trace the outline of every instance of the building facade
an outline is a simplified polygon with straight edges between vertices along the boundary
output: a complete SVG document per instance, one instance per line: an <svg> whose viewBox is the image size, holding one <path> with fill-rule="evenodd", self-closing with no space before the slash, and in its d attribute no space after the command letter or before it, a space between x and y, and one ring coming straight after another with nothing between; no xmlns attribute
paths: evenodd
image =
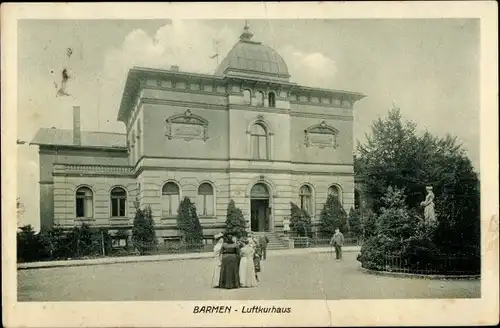
<svg viewBox="0 0 500 328"><path fill-rule="evenodd" d="M353 141L353 105L365 96L361 93L313 88L292 83L286 64L278 52L254 40L252 34L246 26L240 38L212 75L187 73L174 66L167 70L134 67L129 70L117 119L126 126L125 134L80 131L80 108L74 107L74 130L40 129L33 140L40 150L40 205L42 230L54 224L69 227L81 222L115 229L128 229L132 226L135 202L152 207L158 239L176 238L178 234L176 219L178 205L184 197L189 197L196 205L206 238L224 229L228 204L232 198L242 211L251 231L282 232L284 218L290 215L290 202L294 202L311 214L313 223L318 223L319 215L329 193L336 194L346 210L354 206Z"/></svg>

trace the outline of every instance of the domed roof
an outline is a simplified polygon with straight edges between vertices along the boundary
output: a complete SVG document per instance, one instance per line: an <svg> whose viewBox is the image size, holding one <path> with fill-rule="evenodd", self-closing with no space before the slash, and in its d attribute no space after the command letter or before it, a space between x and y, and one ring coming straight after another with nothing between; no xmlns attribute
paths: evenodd
<svg viewBox="0 0 500 328"><path fill-rule="evenodd" d="M273 49L259 42L251 41L253 35L249 30L248 26L246 26L239 40L233 47L228 54L217 68L215 74L219 76L226 75L243 75L247 77L254 76L283 79L288 79L290 77L287 66L280 54Z"/></svg>

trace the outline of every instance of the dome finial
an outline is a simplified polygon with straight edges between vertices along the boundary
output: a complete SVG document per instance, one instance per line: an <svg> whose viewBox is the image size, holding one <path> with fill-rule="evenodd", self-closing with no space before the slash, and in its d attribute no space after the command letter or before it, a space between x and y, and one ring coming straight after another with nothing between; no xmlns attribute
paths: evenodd
<svg viewBox="0 0 500 328"><path fill-rule="evenodd" d="M250 41L253 36L253 34L250 30L248 23L248 20L245 20L245 24L243 33L240 36L240 40L245 41Z"/></svg>

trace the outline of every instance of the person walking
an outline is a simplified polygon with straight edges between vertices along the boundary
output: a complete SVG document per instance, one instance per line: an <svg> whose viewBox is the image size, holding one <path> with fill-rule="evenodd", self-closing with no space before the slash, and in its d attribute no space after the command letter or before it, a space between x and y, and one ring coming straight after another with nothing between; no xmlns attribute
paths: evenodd
<svg viewBox="0 0 500 328"><path fill-rule="evenodd" d="M267 246L269 242L269 240L266 234L265 234L260 237L259 242L260 245L261 255L262 260L266 260L267 256Z"/></svg>
<svg viewBox="0 0 500 328"><path fill-rule="evenodd" d="M343 235L338 228L335 231L335 233L332 238L330 242L330 243L335 249L336 255L336 259L341 259L342 257L342 248L344 241L344 237Z"/></svg>

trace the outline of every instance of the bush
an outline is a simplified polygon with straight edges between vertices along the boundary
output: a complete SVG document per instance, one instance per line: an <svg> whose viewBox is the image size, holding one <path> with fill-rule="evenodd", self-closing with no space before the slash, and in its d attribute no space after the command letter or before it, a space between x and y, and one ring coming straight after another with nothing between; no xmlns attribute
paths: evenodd
<svg viewBox="0 0 500 328"><path fill-rule="evenodd" d="M178 227L182 234L184 242L191 245L202 245L203 239L203 231L197 214L196 207L187 196L181 202L178 210L178 214L177 221Z"/></svg>
<svg viewBox="0 0 500 328"><path fill-rule="evenodd" d="M295 232L299 236L310 236L312 227L310 215L304 210L298 207L295 203L291 202L290 226L291 230Z"/></svg>
<svg viewBox="0 0 500 328"><path fill-rule="evenodd" d="M244 237L247 235L246 227L246 223L245 219L241 210L235 206L235 202L232 200L230 200L227 211L226 226L226 232L239 238Z"/></svg>
<svg viewBox="0 0 500 328"><path fill-rule="evenodd" d="M46 252L43 242L43 239L41 235L36 233L34 229L31 225L27 225L19 228L20 230L17 234L17 258L18 262L25 262L38 261L44 258L48 255Z"/></svg>
<svg viewBox="0 0 500 328"><path fill-rule="evenodd" d="M320 233L324 236L332 236L338 228L342 233L346 233L348 229L347 220L347 214L340 203L338 199L332 195L328 195L326 202L321 212L320 221L320 228L319 226Z"/></svg>
<svg viewBox="0 0 500 328"><path fill-rule="evenodd" d="M150 252L152 246L156 245L156 240L154 226L154 221L152 215L152 211L150 206L147 206L143 209L137 206L132 231L132 241L139 254L142 255Z"/></svg>
<svg viewBox="0 0 500 328"><path fill-rule="evenodd" d="M409 210L406 204L403 190L389 187L382 201L381 215L376 220L375 234L368 239L361 248L361 252L358 258L364 268L378 270L393 270L393 264L409 272L427 270L431 270L435 273L450 274L456 272L465 273L473 273L478 272L480 263L475 260L478 256L462 253L455 253L439 247L439 243L434 242L439 239L435 227L424 225L422 216L415 210Z"/></svg>
<svg viewBox="0 0 500 328"><path fill-rule="evenodd" d="M376 232L376 216L374 212L370 209L367 210L362 212L362 218L363 236L364 240L367 240L372 237L375 236Z"/></svg>
<svg viewBox="0 0 500 328"><path fill-rule="evenodd" d="M361 220L361 215L360 210L356 210L352 208L351 207L349 214L348 222L349 226L349 229L352 234L357 237L361 237L363 234L363 228Z"/></svg>

